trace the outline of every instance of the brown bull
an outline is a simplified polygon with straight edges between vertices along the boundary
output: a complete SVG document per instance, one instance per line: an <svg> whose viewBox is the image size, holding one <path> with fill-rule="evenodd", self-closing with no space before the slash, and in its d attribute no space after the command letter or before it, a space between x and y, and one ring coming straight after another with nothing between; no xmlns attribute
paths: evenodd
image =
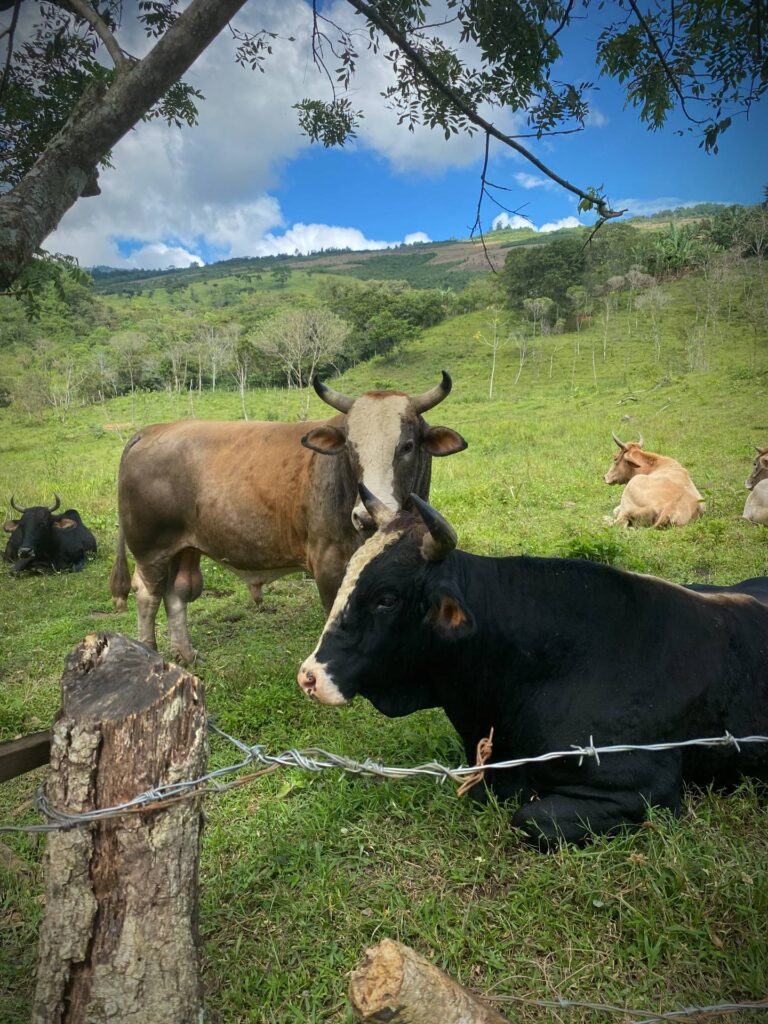
<svg viewBox="0 0 768 1024"><path fill-rule="evenodd" d="M165 605L173 656L190 663L197 657L187 632L186 605L202 593L201 554L205 554L242 577L259 603L263 584L301 568L314 575L326 613L330 609L350 557L374 525L358 496L359 482L375 490L392 510L407 507L411 491L428 498L432 456L446 456L465 449L466 441L450 428L428 426L422 415L443 400L451 391L451 377L443 370L441 384L414 398L396 391L374 391L352 399L315 380L317 394L341 414L330 420L304 423L181 421L144 427L126 445L119 468L118 495L120 526L117 556L109 582L116 609L124 610L130 587L136 593L140 641L155 647L155 617L161 600ZM133 581L128 578L126 544L136 560Z"/></svg>
<svg viewBox="0 0 768 1024"><path fill-rule="evenodd" d="M656 528L672 525L684 525L699 517L704 510L704 500L685 469L673 458L643 450L643 439L625 444L613 433L613 438L619 449L604 480L609 484L626 484L620 503L614 510L613 524L634 525L650 525Z"/></svg>
<svg viewBox="0 0 768 1024"><path fill-rule="evenodd" d="M760 448L755 446L757 453L753 463L753 469L745 484L750 493L747 498L742 517L755 523L768 526L768 448Z"/></svg>

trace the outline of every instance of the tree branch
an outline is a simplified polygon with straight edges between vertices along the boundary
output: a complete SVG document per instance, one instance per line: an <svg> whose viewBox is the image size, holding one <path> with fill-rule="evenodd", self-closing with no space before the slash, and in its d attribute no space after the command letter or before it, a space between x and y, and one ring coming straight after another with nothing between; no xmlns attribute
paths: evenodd
<svg viewBox="0 0 768 1024"><path fill-rule="evenodd" d="M684 116L693 123L698 124L705 123L701 120L695 118L688 113L686 106L686 100L681 88L661 49L658 41L650 26L639 9L635 0L628 0L629 5L635 14L652 48L656 54L668 80L679 99Z"/></svg>
<svg viewBox="0 0 768 1024"><path fill-rule="evenodd" d="M10 73L10 68L13 55L13 43L21 6L21 0L15 0L13 13L11 23L8 30L8 48L6 60L2 78L0 82L0 99L1 101L6 90Z"/></svg>
<svg viewBox="0 0 768 1024"><path fill-rule="evenodd" d="M69 121L47 146L32 169L14 189L0 196L0 289L9 287L47 236L92 181L100 160L172 86L200 55L244 4L246 0L193 0L145 58L118 76L98 104Z"/></svg>
<svg viewBox="0 0 768 1024"><path fill-rule="evenodd" d="M605 220L621 216L626 210L616 211L610 208L607 201L592 193L581 189L557 174L511 136L501 131L479 114L477 110L440 79L424 58L398 29L383 17L369 4L361 0L346 0L351 6L385 34L407 57L427 81L473 124L523 156L549 178L597 209L599 217Z"/></svg>
<svg viewBox="0 0 768 1024"><path fill-rule="evenodd" d="M110 55L116 68L120 70L126 67L129 63L108 26L98 13L83 0L56 0L59 5L90 25L99 37Z"/></svg>

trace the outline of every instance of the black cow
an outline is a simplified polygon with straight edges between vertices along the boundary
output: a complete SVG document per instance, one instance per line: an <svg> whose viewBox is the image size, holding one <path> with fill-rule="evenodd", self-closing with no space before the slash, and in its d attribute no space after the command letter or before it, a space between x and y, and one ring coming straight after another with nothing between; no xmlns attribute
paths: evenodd
<svg viewBox="0 0 768 1024"><path fill-rule="evenodd" d="M724 586L708 584L685 584L686 589L696 591L701 593L718 594L744 595L753 597L768 607L768 577L763 576L751 578L729 586Z"/></svg>
<svg viewBox="0 0 768 1024"><path fill-rule="evenodd" d="M11 497L11 507L21 514L20 519L6 521L3 529L11 534L4 552L5 560L14 563L10 573L17 574L25 570L81 571L85 565L85 555L90 552L96 552L97 546L93 534L82 522L80 515L75 509L69 509L59 515L52 515L60 507L60 498L55 494L55 503L49 508L40 505L21 509Z"/></svg>
<svg viewBox="0 0 768 1024"><path fill-rule="evenodd" d="M530 757L582 745L646 744L718 736L768 735L768 607L745 594L699 593L653 578L582 560L526 557L490 558L455 550L456 536L449 524L425 502L411 496L418 513L392 513L367 493L366 506L381 528L352 558L318 645L299 671L298 681L305 693L323 703L341 705L361 693L387 716L401 716L423 708L442 707L461 736L470 765L474 763L478 741L494 728L492 761ZM511 820L544 849L561 838L576 842L645 819L648 804L679 810L682 782L732 784L744 773L768 779L768 744L744 744L739 754L732 746L604 754L601 760L564 758L510 770L487 771L485 779L501 800L514 796L521 804Z"/></svg>

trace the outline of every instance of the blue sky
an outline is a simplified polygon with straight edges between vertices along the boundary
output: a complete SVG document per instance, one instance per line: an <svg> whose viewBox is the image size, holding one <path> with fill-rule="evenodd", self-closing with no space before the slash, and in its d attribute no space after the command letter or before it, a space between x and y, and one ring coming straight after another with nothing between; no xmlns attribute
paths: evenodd
<svg viewBox="0 0 768 1024"><path fill-rule="evenodd" d="M352 103L366 110L358 140L338 151L311 144L299 132L292 104L307 95L322 95L325 84L308 60L309 6L302 0L265 0L244 7L237 26L254 28L266 24L283 37L294 35L296 42L277 41L274 60L263 76L234 66L231 41L221 36L185 77L206 95L197 128L178 131L155 122L140 125L113 150L114 169L101 173L102 197L82 200L66 216L45 247L75 254L83 265L166 267L233 257L313 251L325 247L369 248L415 240L466 237L475 218L483 144L480 136L443 141L442 133L421 129L411 136L378 96L389 80L386 65L363 51ZM756 104L749 120L740 117L723 137L719 155L704 154L697 135L674 133L689 124L678 115L656 134L641 126L635 109L623 109L623 94L614 81L598 79L594 63L595 21L588 19L577 24L560 77L593 81L592 115L583 133L533 142L535 155L578 186L604 185L613 206L628 206L631 213L649 213L665 207L707 201L755 203L768 181L768 106ZM522 211L537 228L560 224L577 215L577 199L551 183L530 163L495 143L488 178L512 191L498 194L503 204ZM349 7L340 0L325 6L339 20L350 21ZM515 125L507 112L495 110L488 116L507 131ZM483 208L483 227L489 228L500 210L487 200ZM146 44L136 36L130 49L139 55Z"/></svg>

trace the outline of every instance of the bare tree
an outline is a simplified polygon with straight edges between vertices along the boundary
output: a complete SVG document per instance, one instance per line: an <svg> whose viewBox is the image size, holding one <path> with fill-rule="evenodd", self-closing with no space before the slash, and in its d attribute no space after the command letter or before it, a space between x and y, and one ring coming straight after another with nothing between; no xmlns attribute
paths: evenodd
<svg viewBox="0 0 768 1024"><path fill-rule="evenodd" d="M487 323L488 333L484 334L478 331L474 337L491 349L491 366L488 397L490 401L493 397L494 382L498 352L503 345L509 341L510 334L502 332L501 325L501 318L496 310L491 309L492 317Z"/></svg>
<svg viewBox="0 0 768 1024"><path fill-rule="evenodd" d="M661 332L661 313L670 301L670 297L656 284L636 296L634 302L637 309L649 313L656 362L660 362L662 345Z"/></svg>
<svg viewBox="0 0 768 1024"><path fill-rule="evenodd" d="M230 370L237 385L241 401L241 408L244 421L249 419L245 403L248 381L254 365L255 351L252 339L244 334L242 324L229 324L227 332L228 348L227 354Z"/></svg>
<svg viewBox="0 0 768 1024"><path fill-rule="evenodd" d="M148 337L139 331L127 330L111 336L110 343L115 355L117 365L128 374L131 398L131 409L132 421L136 421L135 398L135 391L137 379L145 366L148 353Z"/></svg>
<svg viewBox="0 0 768 1024"><path fill-rule="evenodd" d="M289 385L300 389L308 388L318 367L331 361L342 352L350 332L349 325L329 310L320 307L303 309L289 309L279 313L266 322L259 337L254 338L253 345L283 368ZM304 397L303 416L308 415L309 395L308 389Z"/></svg>

